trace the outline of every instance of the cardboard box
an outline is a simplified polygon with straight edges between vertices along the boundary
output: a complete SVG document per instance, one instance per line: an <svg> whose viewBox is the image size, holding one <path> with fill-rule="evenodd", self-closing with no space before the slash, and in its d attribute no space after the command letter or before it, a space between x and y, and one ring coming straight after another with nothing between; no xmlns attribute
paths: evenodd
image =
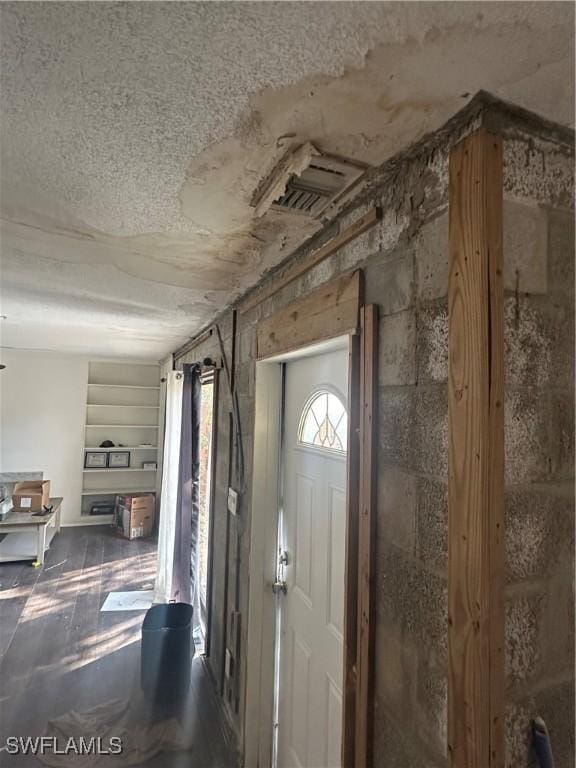
<svg viewBox="0 0 576 768"><path fill-rule="evenodd" d="M144 495L116 496L116 522L119 530L125 538L131 539L148 537L152 534L155 516L155 494L148 494Z"/></svg>
<svg viewBox="0 0 576 768"><path fill-rule="evenodd" d="M127 509L133 511L148 509L155 510L155 493L134 493L136 494L116 495L116 505Z"/></svg>
<svg viewBox="0 0 576 768"><path fill-rule="evenodd" d="M28 481L16 483L12 496L13 508L18 511L25 512L37 512L42 510L44 506L48 506L50 497L50 480L39 481Z"/></svg>

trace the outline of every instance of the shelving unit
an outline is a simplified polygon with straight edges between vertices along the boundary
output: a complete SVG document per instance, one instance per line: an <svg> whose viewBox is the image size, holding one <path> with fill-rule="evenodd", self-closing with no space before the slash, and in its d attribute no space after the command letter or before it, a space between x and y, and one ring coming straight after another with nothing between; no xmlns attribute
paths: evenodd
<svg viewBox="0 0 576 768"><path fill-rule="evenodd" d="M87 496L92 497L99 496L114 496L119 493L125 494L136 493L154 492L156 488L135 488L125 487L120 490L116 489L108 489L104 488L96 491L86 490L82 491L82 496ZM98 517L106 518L108 517L103 515Z"/></svg>
<svg viewBox="0 0 576 768"><path fill-rule="evenodd" d="M84 451L96 451L103 452L130 451L130 466L126 468L100 467L83 469L82 516L98 522L107 523L112 521L112 516L90 515L90 508L96 503L113 502L117 493L156 492L159 469L144 469L143 462L158 462L160 395L160 369L158 365L93 362L89 365L88 393L87 397ZM110 439L115 447L100 447L100 443Z"/></svg>
<svg viewBox="0 0 576 768"><path fill-rule="evenodd" d="M122 472L156 472L158 469L138 468L126 468L120 469L107 467L109 468L92 468L84 469L84 473L96 473L109 472L113 473Z"/></svg>

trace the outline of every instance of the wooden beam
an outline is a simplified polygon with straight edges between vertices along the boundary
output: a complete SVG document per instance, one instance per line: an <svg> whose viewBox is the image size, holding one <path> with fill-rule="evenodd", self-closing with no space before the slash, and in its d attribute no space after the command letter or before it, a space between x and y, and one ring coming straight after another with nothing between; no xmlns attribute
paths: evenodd
<svg viewBox="0 0 576 768"><path fill-rule="evenodd" d="M271 317L257 324L257 358L262 359L303 347L312 343L354 332L357 330L362 285L360 269L343 275L288 306Z"/></svg>
<svg viewBox="0 0 576 768"><path fill-rule="evenodd" d="M288 266L277 278L271 277L268 283L264 284L256 293L240 304L239 311L243 314L259 304L312 268L376 224L381 218L382 213L380 208L374 208L351 225L327 243L304 258Z"/></svg>
<svg viewBox="0 0 576 768"><path fill-rule="evenodd" d="M209 338L213 332L213 328L211 327L202 332L197 336L189 340L179 347L173 354L174 361L177 361L193 349L201 344Z"/></svg>
<svg viewBox="0 0 576 768"><path fill-rule="evenodd" d="M378 306L369 304L361 311L361 336L362 340L360 393L361 397L360 432L360 480L359 557L358 579L357 654L356 727L355 740L355 768L367 768L371 763L373 700L373 654L374 634L373 607L373 567L375 552L376 495L377 427L375 421L377 414L378 361L377 354L378 326Z"/></svg>
<svg viewBox="0 0 576 768"><path fill-rule="evenodd" d="M342 768L353 768L355 756L356 704L357 673L357 650L358 589L359 581L358 572L359 552L358 548L359 514L360 417L361 408L360 392L361 338L359 334L351 334L349 349L348 390L349 413L348 424L347 507L345 570L344 643L344 667L342 725Z"/></svg>
<svg viewBox="0 0 576 768"><path fill-rule="evenodd" d="M503 482L504 452L503 421L503 374L502 149L501 140L480 129L453 148L450 158L450 193L449 364L448 408L449 412L449 450L448 599L449 603L448 640L448 749L452 768L504 768L504 627Z"/></svg>

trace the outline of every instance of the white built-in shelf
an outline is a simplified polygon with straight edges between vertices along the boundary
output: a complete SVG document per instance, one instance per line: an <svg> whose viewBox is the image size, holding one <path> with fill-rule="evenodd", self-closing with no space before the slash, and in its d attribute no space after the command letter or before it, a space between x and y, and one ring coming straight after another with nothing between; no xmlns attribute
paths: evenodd
<svg viewBox="0 0 576 768"><path fill-rule="evenodd" d="M140 446L142 445L135 446L124 445L120 446L109 447L95 446L86 446L84 451L120 451L129 450L133 451L140 450L144 451L147 450L157 450L158 446L154 445L146 446Z"/></svg>
<svg viewBox="0 0 576 768"><path fill-rule="evenodd" d="M131 472L156 472L158 468L153 468L149 469L128 467L129 468L115 468L108 467L106 468L90 468L84 469L84 473L91 473L112 472L116 473Z"/></svg>
<svg viewBox="0 0 576 768"><path fill-rule="evenodd" d="M151 428L158 429L158 424L154 425L138 424L85 424L86 428L147 428L147 429Z"/></svg>
<svg viewBox="0 0 576 768"><path fill-rule="evenodd" d="M92 467L83 471L85 472L156 472L158 468L150 469L144 469L144 467L104 467L96 469Z"/></svg>
<svg viewBox="0 0 576 768"><path fill-rule="evenodd" d="M98 489L82 490L82 496L91 496L114 495L123 495L135 493L155 493L156 488L119 488L115 489Z"/></svg>
<svg viewBox="0 0 576 768"><path fill-rule="evenodd" d="M124 384L96 383L88 383L88 387L103 387L108 388L137 389L154 390L158 390L161 388L158 386L128 385Z"/></svg>
<svg viewBox="0 0 576 768"><path fill-rule="evenodd" d="M137 405L129 404L131 405L121 404L87 403L87 407L119 408L159 409L159 405Z"/></svg>
<svg viewBox="0 0 576 768"><path fill-rule="evenodd" d="M160 368L157 364L102 361L91 361L88 366L88 391L86 407L84 456L86 451L103 452L107 454L126 451L135 453L128 467L83 467L81 516L86 523L104 523L112 517L88 514L90 509L97 501L112 501L117 494L156 493L160 469L145 469L142 465L148 457L154 462L159 456L161 410L160 397ZM101 447L97 445L105 438L116 444L109 447ZM147 440L154 444L143 445ZM105 423L94 423L99 419Z"/></svg>

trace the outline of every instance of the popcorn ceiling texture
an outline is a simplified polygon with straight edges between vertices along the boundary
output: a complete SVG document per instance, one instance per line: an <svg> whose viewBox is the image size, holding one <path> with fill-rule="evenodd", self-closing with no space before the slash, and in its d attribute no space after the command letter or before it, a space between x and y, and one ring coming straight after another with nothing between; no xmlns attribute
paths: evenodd
<svg viewBox="0 0 576 768"><path fill-rule="evenodd" d="M191 335L319 228L317 224L293 215L273 213L256 222L248 202L256 185L290 146L312 139L323 151L341 153L376 165L439 125L481 87L563 123L572 121L572 4L478 3L1 3L2 235L4 344L159 358Z"/></svg>

